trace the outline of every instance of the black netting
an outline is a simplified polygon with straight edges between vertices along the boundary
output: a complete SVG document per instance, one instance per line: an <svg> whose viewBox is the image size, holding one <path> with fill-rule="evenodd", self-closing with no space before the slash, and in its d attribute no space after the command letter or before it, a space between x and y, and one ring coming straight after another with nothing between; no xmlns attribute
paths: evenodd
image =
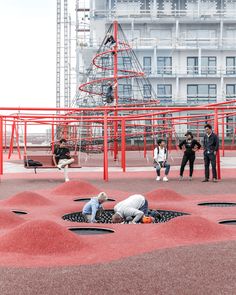
<svg viewBox="0 0 236 295"><path fill-rule="evenodd" d="M156 215L155 218L155 223L159 223L168 222L170 219L185 215L189 215L186 213L174 211L158 210L150 210L149 213L151 215ZM104 210L102 211L97 213L96 218L97 222L100 223L111 223L111 219L113 214L114 214L114 210ZM74 213L67 214L62 217L62 219L73 222L83 222L81 223L87 222L86 217L81 213L83 212L72 212Z"/></svg>

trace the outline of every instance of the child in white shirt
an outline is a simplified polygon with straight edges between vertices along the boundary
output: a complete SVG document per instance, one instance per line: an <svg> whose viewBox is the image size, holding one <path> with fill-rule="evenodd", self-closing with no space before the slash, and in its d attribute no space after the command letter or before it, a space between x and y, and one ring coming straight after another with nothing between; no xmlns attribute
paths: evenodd
<svg viewBox="0 0 236 295"><path fill-rule="evenodd" d="M159 139L157 143L159 145L155 148L154 153L154 166L156 169L157 176L156 180L159 181L161 180L160 173L161 168L165 168L165 176L163 177L163 181L167 183L168 179L167 177L169 173L170 169L170 165L171 164L167 163L168 152L167 150L165 141L161 139Z"/></svg>

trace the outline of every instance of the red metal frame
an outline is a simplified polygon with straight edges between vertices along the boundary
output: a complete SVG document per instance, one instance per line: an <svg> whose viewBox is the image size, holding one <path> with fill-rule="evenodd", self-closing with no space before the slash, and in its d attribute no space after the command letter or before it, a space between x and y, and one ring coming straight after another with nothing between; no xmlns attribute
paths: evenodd
<svg viewBox="0 0 236 295"><path fill-rule="evenodd" d="M121 112L123 113L123 109L130 109L126 107L117 107L117 116L108 116L109 110L103 107L95 108L83 108L77 109L77 114L73 108L61 109L59 114L55 112L59 110L55 108L0 108L0 112L4 111L4 115L0 115L0 127L2 131L0 134L0 173L3 173L3 130L6 130L6 126L9 125L13 128L9 150L9 157L13 151L14 141L14 136L19 139L19 135L14 132L17 125L24 126L24 140L25 146L24 154L26 154L28 126L35 125L52 125L52 147L54 143L54 131L55 127L61 124L65 126L71 126L77 124L77 128L80 128L80 124L88 122L88 126L93 122L102 124L104 128L104 134L103 138L104 142L104 180L108 182L108 153L109 149L108 140L112 137L108 133L108 129L114 121L119 122L118 134L121 139L121 160L122 170L126 172L126 137L130 135L126 131L125 126L131 127L133 123L134 115L120 116ZM222 104L211 106L185 107L181 107L177 108L173 107L168 108L162 107L157 107L147 108L143 106L138 108L142 114L134 116L136 121L151 120L153 128L161 128L161 133L172 133L175 126L185 124L190 118L194 118L193 125L200 127L204 125L205 121L200 118L203 115L194 115L190 116L186 115L181 115L164 118L160 115L170 113L181 113L190 111L208 111L209 121L214 119L214 131L219 134L219 125L221 125L223 138L224 134L225 118L236 115L236 106L232 106L229 101L227 106ZM144 137L144 155L146 155L147 147L145 142L147 133L145 129L145 124L137 124L141 127L144 127L143 132L133 133ZM217 167L219 179L221 178L220 157L220 153L217 153ZM165 124L158 124L158 121L172 122L172 130ZM20 111L20 114L13 114L5 115L5 111ZM224 140L222 140L222 152L225 149ZM150 132L154 135L159 133L154 130ZM61 114L66 111L74 115ZM81 112L84 112L84 117L81 116ZM77 140L77 138L71 138L71 140ZM89 111L89 116L85 113ZM114 111L114 107L110 108ZM15 144L19 146L20 143Z"/></svg>

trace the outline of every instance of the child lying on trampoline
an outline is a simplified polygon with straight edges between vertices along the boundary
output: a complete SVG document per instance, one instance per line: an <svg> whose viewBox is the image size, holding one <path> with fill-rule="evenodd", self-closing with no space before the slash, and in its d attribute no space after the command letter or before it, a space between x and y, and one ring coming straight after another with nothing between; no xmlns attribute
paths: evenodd
<svg viewBox="0 0 236 295"><path fill-rule="evenodd" d="M102 205L108 198L106 193L104 192L102 192L96 197L91 198L89 202L85 204L83 208L82 213L85 217L88 222L92 223L96 223L96 215L98 211L99 210L103 210L103 206Z"/></svg>
<svg viewBox="0 0 236 295"><path fill-rule="evenodd" d="M143 217L148 215L148 202L143 195L137 194L135 194L120 202L114 207L114 211L115 213L112 217L112 222L115 223L120 223L128 221L131 223L135 224L141 222ZM154 222L154 218L150 217L151 222Z"/></svg>

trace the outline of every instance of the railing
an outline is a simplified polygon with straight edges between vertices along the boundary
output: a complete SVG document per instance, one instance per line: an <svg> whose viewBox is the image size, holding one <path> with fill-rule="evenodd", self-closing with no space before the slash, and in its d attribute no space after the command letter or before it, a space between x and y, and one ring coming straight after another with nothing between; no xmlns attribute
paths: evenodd
<svg viewBox="0 0 236 295"><path fill-rule="evenodd" d="M217 99L217 97L215 96L209 96L208 94L206 95L190 95L192 96L188 95L187 98L187 104L192 105L192 104L196 105L200 104L204 105L202 104L207 104L216 103Z"/></svg>
<svg viewBox="0 0 236 295"><path fill-rule="evenodd" d="M236 67L226 67L218 68L215 66L202 66L201 68L197 66L178 67L172 66L166 66L164 67L157 67L157 69L149 68L146 72L144 68L144 70L145 74L149 77L158 77L163 76L168 77L172 76L173 77L179 76L184 77L184 76L193 77L209 77L207 76L220 77L224 76L227 77L236 76Z"/></svg>
<svg viewBox="0 0 236 295"><path fill-rule="evenodd" d="M161 10L152 8L147 10L141 9L132 9L134 8L127 5L127 9L116 9L108 10L110 9L100 10L91 10L91 16L94 18L104 18L113 20L115 18L121 19L124 18L146 18L150 19L157 18L179 18L196 19L200 19L202 20L210 18L219 19L225 18L228 19L236 19L236 10L228 9L221 10L211 9L201 9L201 7L198 9L187 9L183 10L169 9L165 9Z"/></svg>

